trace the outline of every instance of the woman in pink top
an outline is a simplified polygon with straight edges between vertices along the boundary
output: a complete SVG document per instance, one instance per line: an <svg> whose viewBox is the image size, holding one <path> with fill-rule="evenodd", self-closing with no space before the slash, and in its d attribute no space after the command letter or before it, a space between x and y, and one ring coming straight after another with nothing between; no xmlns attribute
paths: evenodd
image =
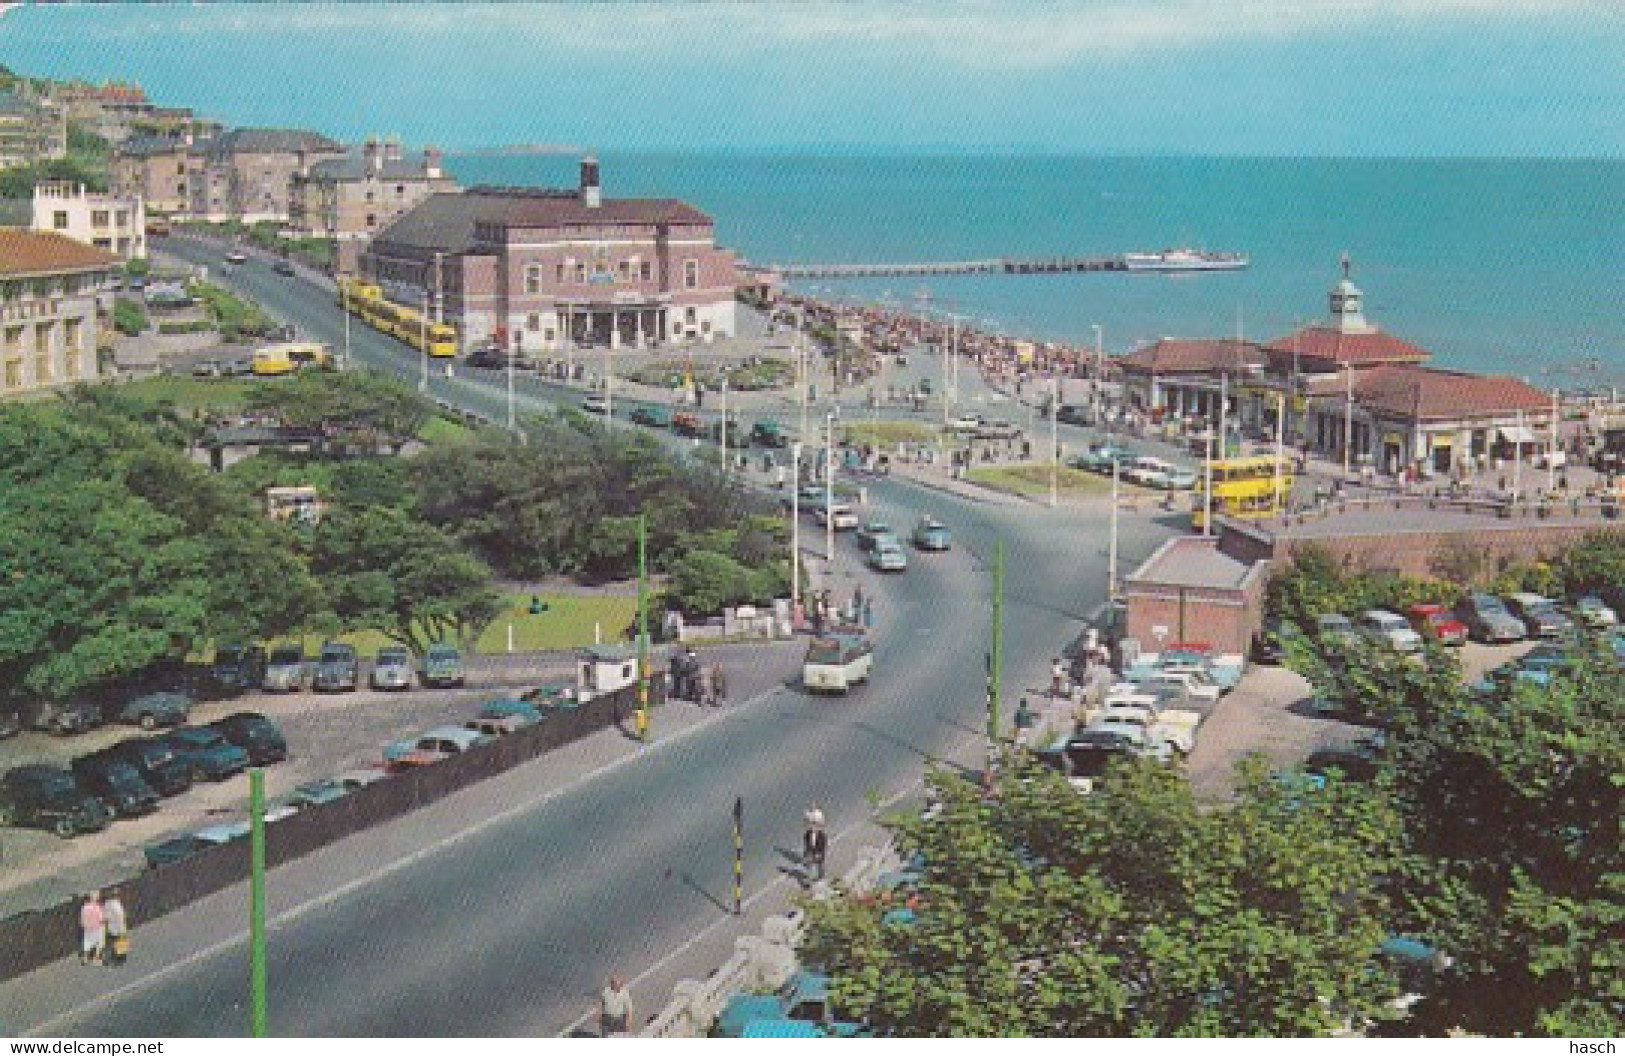
<svg viewBox="0 0 1625 1056"><path fill-rule="evenodd" d="M80 923L82 934L81 963L97 963L100 959L106 936L106 922L99 891L92 891L85 899L80 912Z"/></svg>

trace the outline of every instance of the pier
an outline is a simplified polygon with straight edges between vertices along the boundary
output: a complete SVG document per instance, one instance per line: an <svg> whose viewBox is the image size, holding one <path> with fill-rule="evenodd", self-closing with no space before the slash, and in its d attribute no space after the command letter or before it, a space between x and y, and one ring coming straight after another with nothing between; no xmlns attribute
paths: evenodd
<svg viewBox="0 0 1625 1056"><path fill-rule="evenodd" d="M1053 274L1128 270L1124 258L1118 257L1063 257L1022 259L1000 258L981 260L941 262L850 264L782 263L763 265L762 270L772 272L784 279L851 279L881 277L905 277L972 274Z"/></svg>

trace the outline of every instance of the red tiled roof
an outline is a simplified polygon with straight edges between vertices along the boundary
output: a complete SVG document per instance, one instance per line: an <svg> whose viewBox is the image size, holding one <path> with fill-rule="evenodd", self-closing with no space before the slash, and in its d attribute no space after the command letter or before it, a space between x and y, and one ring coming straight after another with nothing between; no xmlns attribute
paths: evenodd
<svg viewBox="0 0 1625 1056"><path fill-rule="evenodd" d="M1291 372L1294 347L1302 369L1315 369L1316 364L1338 365L1351 363L1357 366L1387 363L1419 363L1431 358L1428 351L1379 330L1357 333L1344 333L1325 326L1311 326L1266 344L1272 366L1280 372Z"/></svg>
<svg viewBox="0 0 1625 1056"><path fill-rule="evenodd" d="M119 258L110 252L78 242L52 232L36 232L13 228L0 228L0 276L29 276L105 269L119 266Z"/></svg>
<svg viewBox="0 0 1625 1056"><path fill-rule="evenodd" d="M1222 371L1238 371L1250 366L1263 364L1264 358L1258 345L1229 339L1163 339L1114 360L1118 366L1129 373L1166 374L1215 373Z"/></svg>
<svg viewBox="0 0 1625 1056"><path fill-rule="evenodd" d="M1523 412L1550 412L1551 396L1517 379L1504 376L1485 376L1411 366L1381 366L1355 375L1355 401L1371 411L1409 418L1426 419L1449 419Z"/></svg>

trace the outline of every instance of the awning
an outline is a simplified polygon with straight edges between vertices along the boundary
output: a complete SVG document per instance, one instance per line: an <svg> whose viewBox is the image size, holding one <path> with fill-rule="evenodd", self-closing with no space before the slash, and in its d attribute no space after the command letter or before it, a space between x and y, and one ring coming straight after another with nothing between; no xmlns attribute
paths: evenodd
<svg viewBox="0 0 1625 1056"><path fill-rule="evenodd" d="M1502 426L1497 429L1501 439L1509 443L1519 444L1536 442L1537 438L1532 430L1523 426Z"/></svg>

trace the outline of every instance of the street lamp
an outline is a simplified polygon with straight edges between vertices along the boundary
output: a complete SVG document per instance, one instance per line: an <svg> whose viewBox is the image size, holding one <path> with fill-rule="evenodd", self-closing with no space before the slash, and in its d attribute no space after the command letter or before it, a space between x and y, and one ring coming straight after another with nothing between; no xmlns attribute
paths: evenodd
<svg viewBox="0 0 1625 1056"><path fill-rule="evenodd" d="M720 386L720 401L721 419L719 425L719 449L723 475L727 474L729 470L728 413L727 403L728 389L728 381L725 364Z"/></svg>
<svg viewBox="0 0 1625 1056"><path fill-rule="evenodd" d="M1112 456L1112 485L1109 526L1107 584L1107 600L1108 606L1115 600L1117 593L1118 516L1120 477L1120 461L1115 451Z"/></svg>
<svg viewBox="0 0 1625 1056"><path fill-rule="evenodd" d="M1095 385L1097 393L1101 392L1104 380L1103 329L1101 325L1092 323L1090 325L1095 337L1096 354Z"/></svg>
<svg viewBox="0 0 1625 1056"><path fill-rule="evenodd" d="M427 328L429 309L429 292L426 284L422 296L422 311L420 315L420 374L418 388L420 392L427 392L429 385L428 343Z"/></svg>
<svg viewBox="0 0 1625 1056"><path fill-rule="evenodd" d="M800 488L799 475L803 445L799 440L791 444L792 469L791 480L792 485L790 506L792 543L791 558L792 571L791 598L791 612L794 626L799 628L801 623L800 572L799 545L799 496Z"/></svg>
<svg viewBox="0 0 1625 1056"><path fill-rule="evenodd" d="M1058 374L1052 378L1052 395L1050 403L1050 433L1051 461L1050 484L1050 504L1052 508L1058 505L1058 481L1059 459L1058 428L1058 412L1060 400L1060 380Z"/></svg>
<svg viewBox="0 0 1625 1056"><path fill-rule="evenodd" d="M834 458L833 425L839 415L839 406L835 405L826 415L825 480L825 528L826 540L825 555L826 561L832 568L834 549L834 533L833 494Z"/></svg>

